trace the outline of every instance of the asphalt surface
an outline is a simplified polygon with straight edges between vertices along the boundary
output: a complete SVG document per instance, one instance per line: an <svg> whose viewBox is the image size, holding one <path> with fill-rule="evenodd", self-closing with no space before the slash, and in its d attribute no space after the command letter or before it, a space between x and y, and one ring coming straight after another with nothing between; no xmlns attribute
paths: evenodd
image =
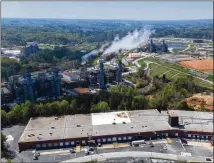
<svg viewBox="0 0 214 163"><path fill-rule="evenodd" d="M179 141L176 140L178 139L172 139L172 143L170 144L155 144L154 147L150 147L150 146L146 144L138 147L132 147L130 146L121 148L111 149L113 148L98 149L96 153L96 150L91 156L95 154L100 154L116 152L137 152L149 152L167 154L181 155L181 152L190 153L191 153L191 156L196 157L200 156L203 157L212 157L212 151L203 147L190 146L186 146L183 148ZM84 150L75 154L70 154L69 152L69 148L61 150L63 151L62 153L54 154L47 154L43 155L42 153L47 152L51 152L58 151L60 150L40 150L41 155L38 160L32 160L33 157L32 150L22 152L17 154L18 157L13 161L18 161L23 160L23 162L60 162L76 158L83 157L85 156ZM130 156L126 158L118 158L107 159L106 161L114 161L119 159L120 160L130 160ZM167 146L167 150L162 150L161 152L161 149L163 149L163 146Z"/></svg>
<svg viewBox="0 0 214 163"><path fill-rule="evenodd" d="M18 149L18 143L19 139L21 136L25 128L25 126L22 126L16 125L11 127L5 128L2 129L2 133L6 136L10 135L12 136L14 140L10 141L7 142L10 144L10 148L17 151Z"/></svg>

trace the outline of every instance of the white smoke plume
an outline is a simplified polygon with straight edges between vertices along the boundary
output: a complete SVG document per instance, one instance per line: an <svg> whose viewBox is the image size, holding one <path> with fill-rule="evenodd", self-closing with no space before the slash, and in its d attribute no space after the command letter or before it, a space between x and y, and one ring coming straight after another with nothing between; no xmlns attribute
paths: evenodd
<svg viewBox="0 0 214 163"><path fill-rule="evenodd" d="M118 50L130 50L134 49L147 42L149 39L152 33L154 33L154 31L152 31L151 26L145 26L144 28L140 30L136 30L132 33L129 33L124 37L120 39L118 38L120 37L116 36L110 47L105 50L103 54L107 54L115 52L116 53L120 51Z"/></svg>

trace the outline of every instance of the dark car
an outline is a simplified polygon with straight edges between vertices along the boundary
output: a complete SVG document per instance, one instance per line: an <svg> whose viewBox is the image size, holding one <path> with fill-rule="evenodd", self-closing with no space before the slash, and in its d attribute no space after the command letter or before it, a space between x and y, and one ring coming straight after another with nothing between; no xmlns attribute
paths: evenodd
<svg viewBox="0 0 214 163"><path fill-rule="evenodd" d="M101 147L103 145L100 143L98 143L98 147Z"/></svg>
<svg viewBox="0 0 214 163"><path fill-rule="evenodd" d="M154 147L154 144L151 142L149 142L150 147Z"/></svg>
<svg viewBox="0 0 214 163"><path fill-rule="evenodd" d="M70 153L76 153L76 151L72 148L68 151L70 151Z"/></svg>
<svg viewBox="0 0 214 163"><path fill-rule="evenodd" d="M213 160L209 158L206 158L206 162L207 161L209 162Z"/></svg>
<svg viewBox="0 0 214 163"><path fill-rule="evenodd" d="M89 151L94 151L94 149L95 148L91 147L90 146Z"/></svg>
<svg viewBox="0 0 214 163"><path fill-rule="evenodd" d="M186 139L181 139L181 143L185 145L188 145L188 143Z"/></svg>

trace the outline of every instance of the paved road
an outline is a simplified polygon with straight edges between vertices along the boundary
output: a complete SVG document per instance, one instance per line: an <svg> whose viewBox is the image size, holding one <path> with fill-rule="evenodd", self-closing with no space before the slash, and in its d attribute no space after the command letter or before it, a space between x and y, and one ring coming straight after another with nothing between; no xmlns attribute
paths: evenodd
<svg viewBox="0 0 214 163"><path fill-rule="evenodd" d="M102 160L116 158L125 158L130 157L137 158L139 157L150 158L169 159L173 160L186 161L203 162L205 162L206 158L204 157L197 157L187 156L183 156L172 154L159 153L151 152L144 152L134 151L131 151L127 152L118 152L106 153L91 155L77 158L69 160L63 161L64 162L85 162L95 160Z"/></svg>

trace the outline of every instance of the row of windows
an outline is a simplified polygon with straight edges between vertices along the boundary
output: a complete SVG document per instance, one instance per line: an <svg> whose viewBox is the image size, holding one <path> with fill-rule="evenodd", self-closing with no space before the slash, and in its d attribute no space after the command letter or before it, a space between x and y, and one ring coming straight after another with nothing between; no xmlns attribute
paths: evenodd
<svg viewBox="0 0 214 163"><path fill-rule="evenodd" d="M76 141L72 141L70 142L65 142L55 143L51 143L37 144L36 147L39 148L49 148L56 147L71 146L75 146L77 142ZM97 139L98 144L100 142L101 144L101 142L103 143L110 142L123 141L132 140L132 137L130 136L126 137L115 137L107 138ZM82 145L86 145L86 140L83 140L78 143L81 143Z"/></svg>
<svg viewBox="0 0 214 163"><path fill-rule="evenodd" d="M81 143L82 145L86 145L87 141L86 140L82 140L77 142L75 141L71 141L56 143L51 143L37 144L36 147L39 148L47 148L58 147L75 146L77 143ZM114 137L104 138L100 138L96 140L98 144L99 143L107 143L114 142L119 141L117 142L124 141L130 141L134 138L131 136L125 136L123 137ZM189 134L185 136L189 138L200 139L209 139L210 137L206 135L193 135ZM157 134L157 137L162 136L168 136L168 133L163 133L165 134ZM179 134L177 133L175 133L175 136L179 136Z"/></svg>

